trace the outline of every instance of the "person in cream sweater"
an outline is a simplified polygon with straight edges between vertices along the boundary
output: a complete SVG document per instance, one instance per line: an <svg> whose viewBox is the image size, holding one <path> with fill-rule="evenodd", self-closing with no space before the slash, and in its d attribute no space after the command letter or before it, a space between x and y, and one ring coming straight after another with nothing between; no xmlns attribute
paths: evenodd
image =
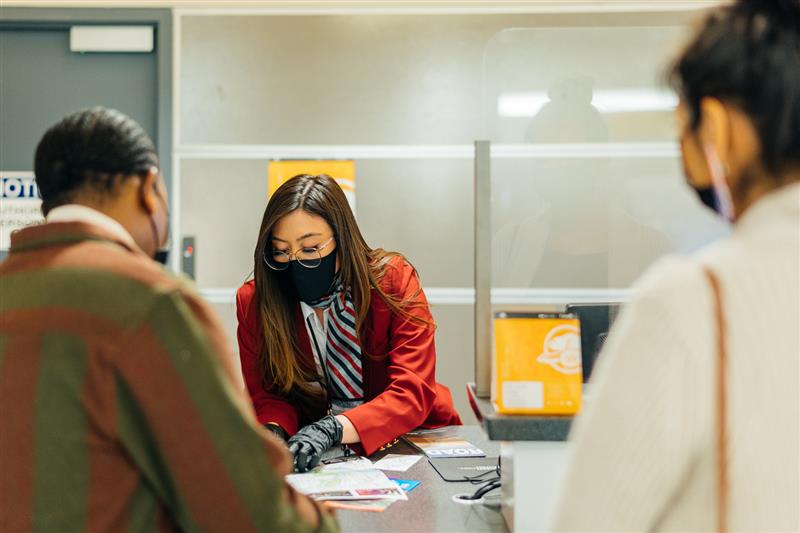
<svg viewBox="0 0 800 533"><path fill-rule="evenodd" d="M691 256L665 258L655 265L637 284L600 357L592 399L571 435L572 456L552 530L561 531L713 531L725 526L732 531L800 532L800 442L797 423L800 419L800 53L800 1L741 1L714 10L676 61L669 77L682 100L677 111L682 155L688 183L708 205L733 224L730 236ZM725 418L727 426L726 483L719 483L717 370L720 340L715 295L707 270L718 280L727 356ZM727 505L718 506L719 486L727 487Z"/></svg>

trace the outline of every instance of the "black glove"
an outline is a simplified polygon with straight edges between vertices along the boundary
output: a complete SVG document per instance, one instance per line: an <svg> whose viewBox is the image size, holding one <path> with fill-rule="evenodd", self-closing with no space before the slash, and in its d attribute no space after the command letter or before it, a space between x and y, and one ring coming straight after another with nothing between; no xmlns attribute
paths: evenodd
<svg viewBox="0 0 800 533"><path fill-rule="evenodd" d="M288 438L286 431L279 425L275 423L268 423L264 424L264 428L271 432L273 434L278 437L283 441L286 442Z"/></svg>
<svg viewBox="0 0 800 533"><path fill-rule="evenodd" d="M341 444L343 428L340 422L333 415L328 415L314 423L306 426L288 440L289 450L294 456L294 464L296 472L305 472L315 467L320 461L323 453L332 447Z"/></svg>

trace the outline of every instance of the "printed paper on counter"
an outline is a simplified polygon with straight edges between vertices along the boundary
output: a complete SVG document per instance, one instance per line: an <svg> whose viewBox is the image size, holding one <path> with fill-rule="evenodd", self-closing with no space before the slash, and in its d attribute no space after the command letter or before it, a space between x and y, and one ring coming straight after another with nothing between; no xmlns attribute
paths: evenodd
<svg viewBox="0 0 800 533"><path fill-rule="evenodd" d="M374 463L374 467L381 470L390 471L405 472L412 466L417 463L422 456L418 455L409 455L389 454Z"/></svg>

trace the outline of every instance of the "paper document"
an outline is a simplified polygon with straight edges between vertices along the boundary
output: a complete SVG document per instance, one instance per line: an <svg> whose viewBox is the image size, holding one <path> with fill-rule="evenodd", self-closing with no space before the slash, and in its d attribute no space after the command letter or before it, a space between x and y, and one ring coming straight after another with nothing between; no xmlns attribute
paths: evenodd
<svg viewBox="0 0 800 533"><path fill-rule="evenodd" d="M374 467L373 463L368 459L364 457L355 458L344 460L337 460L336 462L326 463L322 463L313 470L313 472L336 472L353 471L373 469Z"/></svg>
<svg viewBox="0 0 800 533"><path fill-rule="evenodd" d="M380 470L373 468L366 470L315 471L303 474L291 474L286 476L286 481L296 490L317 500L345 500L376 499L407 500L405 493Z"/></svg>
<svg viewBox="0 0 800 533"><path fill-rule="evenodd" d="M480 449L458 436L458 431L451 428L445 428L442 430L427 430L409 433L403 437L411 444L422 451L426 455L431 458L453 458L476 457L485 457L485 453Z"/></svg>
<svg viewBox="0 0 800 533"><path fill-rule="evenodd" d="M381 470L390 471L405 472L412 466L417 463L422 456L418 455L409 455L389 454L374 463L374 467Z"/></svg>
<svg viewBox="0 0 800 533"><path fill-rule="evenodd" d="M396 500L383 499L385 500L366 500L344 501L328 501L327 505L336 509L375 512L382 512L394 503Z"/></svg>

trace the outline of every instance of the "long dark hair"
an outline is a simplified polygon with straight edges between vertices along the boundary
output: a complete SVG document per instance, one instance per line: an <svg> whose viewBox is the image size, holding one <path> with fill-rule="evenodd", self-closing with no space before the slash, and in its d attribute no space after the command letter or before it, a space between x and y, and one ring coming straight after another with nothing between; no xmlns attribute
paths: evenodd
<svg viewBox="0 0 800 533"><path fill-rule="evenodd" d="M361 339L362 353L367 354L364 339L364 329L371 302L371 291L375 290L391 311L409 320L432 327L433 323L409 313L409 309L418 305L413 302L415 295L404 301L386 293L381 287L381 281L386 273L389 261L400 254L370 247L363 238L344 193L332 177L324 175L298 175L283 184L271 197L264 212L254 255L254 272L257 304L263 338L262 365L264 380L285 394L296 388L306 394L313 394L309 382L315 380L299 364L301 351L297 340L295 318L297 298L279 279L276 273L264 263L265 253L271 253L272 229L281 218L298 209L323 218L333 230L340 267L339 274L343 286L350 288L356 313L356 328Z"/></svg>

